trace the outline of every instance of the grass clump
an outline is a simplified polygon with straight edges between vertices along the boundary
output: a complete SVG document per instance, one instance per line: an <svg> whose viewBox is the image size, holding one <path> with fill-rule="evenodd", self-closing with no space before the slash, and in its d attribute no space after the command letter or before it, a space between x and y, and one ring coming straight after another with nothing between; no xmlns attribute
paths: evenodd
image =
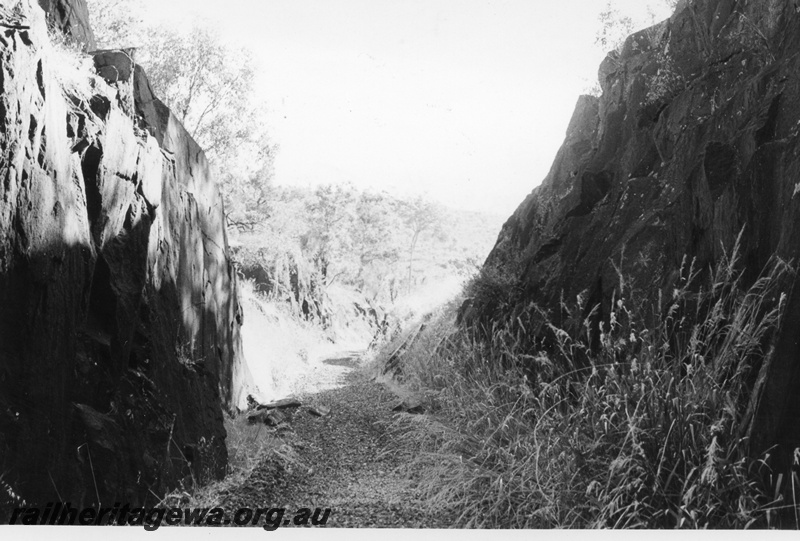
<svg viewBox="0 0 800 541"><path fill-rule="evenodd" d="M58 85L67 99L73 98L88 101L94 93L94 86L93 81L95 73L92 57L83 51L81 45L74 43L71 37L66 35L60 30L48 26L47 33L47 40L44 45L43 50L47 65Z"/></svg>
<svg viewBox="0 0 800 541"><path fill-rule="evenodd" d="M398 415L392 427L412 460L409 467L433 510L452 513L460 527L545 528L561 527L666 528L741 528L778 526L779 512L795 504L784 502L779 494L783 478L769 473L769 455L754 460L747 455L747 413L754 381L779 322L786 297L779 290L790 270L785 263L775 259L755 282L746 288L738 263L738 245L704 280L691 263L683 265L680 283L669 297L648 308L622 277L607 320L599 325L586 318L581 337L550 326L556 344L549 353L529 349L511 324L493 326L490 337L480 340L442 317L427 327L428 337L409 349L404 364L406 379L419 387L439 390L439 409L429 416Z"/></svg>
<svg viewBox="0 0 800 541"><path fill-rule="evenodd" d="M261 423L253 425L248 422L247 415L243 413L235 416L224 415L224 425L227 433L226 442L228 461L226 475L222 480L207 482L212 476L206 476L206 483L191 476L189 484L184 483L161 499L160 505L173 506L215 507L223 505L229 496L245 483L257 467L267 461L272 461L292 466L298 462L294 452L281 437Z"/></svg>

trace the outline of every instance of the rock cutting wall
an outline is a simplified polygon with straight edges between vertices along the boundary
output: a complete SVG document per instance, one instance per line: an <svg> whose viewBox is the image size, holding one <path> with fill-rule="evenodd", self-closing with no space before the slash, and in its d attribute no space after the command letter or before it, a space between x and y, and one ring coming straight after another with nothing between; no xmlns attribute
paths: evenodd
<svg viewBox="0 0 800 541"><path fill-rule="evenodd" d="M629 37L620 53L611 53L600 67L601 97L580 97L564 142L547 177L518 208L505 225L486 264L509 273L524 293L516 308L521 311L531 300L550 311L558 325L569 325L558 316L561 299L573 300L582 292L584 314L599 303L599 319L608 318L610 302L619 280L615 264L644 292L671 294L684 255L705 269L732 248L743 227L742 256L751 282L773 254L797 262L800 257L800 4L792 0L682 0L671 19ZM752 405L751 447L755 455L779 444L778 454L787 462L800 442L800 294L792 284L783 325L773 351L759 368L759 391ZM487 315L472 313L472 320Z"/></svg>
<svg viewBox="0 0 800 541"><path fill-rule="evenodd" d="M85 0L38 0L40 7L45 11L49 25L55 30L61 33L85 51L91 51L96 49L94 34L89 23L89 11Z"/></svg>
<svg viewBox="0 0 800 541"><path fill-rule="evenodd" d="M153 95L145 75L125 51L98 52L92 58L53 48L48 41L44 11L31 0L22 0L0 11L0 294L0 503L10 503L7 486L30 503L60 500L79 505L156 503L154 497L179 484L222 476L227 462L222 408L232 409L244 402L243 391L249 375L243 363L239 333L242 320L235 273L229 259L222 202L204 154L167 108ZM85 13L85 0L41 2L55 10L49 16L68 21L68 34L85 43L92 30L62 13Z"/></svg>

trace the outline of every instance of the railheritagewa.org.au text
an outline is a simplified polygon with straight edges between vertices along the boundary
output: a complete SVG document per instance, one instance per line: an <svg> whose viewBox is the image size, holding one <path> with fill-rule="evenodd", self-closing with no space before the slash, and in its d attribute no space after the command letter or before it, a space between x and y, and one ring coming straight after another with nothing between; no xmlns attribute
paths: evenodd
<svg viewBox="0 0 800 541"><path fill-rule="evenodd" d="M325 526L331 514L331 508L300 508L293 512L283 508L239 508L230 515L221 507L205 508L154 507L153 508L135 507L118 503L112 507L94 508L74 508L70 503L54 502L42 507L20 507L13 510L9 521L10 525L120 525L143 526L145 530L154 531L163 525L174 526L224 526L228 525L243 526L259 526L270 532L282 526Z"/></svg>

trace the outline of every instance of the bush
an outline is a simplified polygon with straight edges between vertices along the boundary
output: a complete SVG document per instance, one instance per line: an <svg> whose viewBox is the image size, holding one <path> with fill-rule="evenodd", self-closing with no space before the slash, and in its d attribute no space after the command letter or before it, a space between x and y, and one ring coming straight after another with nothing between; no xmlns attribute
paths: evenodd
<svg viewBox="0 0 800 541"><path fill-rule="evenodd" d="M518 265L514 262L503 265L484 265L476 276L471 279L465 287L464 292L469 307L462 316L470 327L476 328L483 336L490 336L492 327L496 327L497 321L505 324L522 298L522 287L519 281Z"/></svg>
<svg viewBox="0 0 800 541"><path fill-rule="evenodd" d="M599 347L595 352L563 330L552 328L560 344L555 354L536 353L516 346L507 328L495 327L488 340L481 341L463 331L432 324L442 341L432 355L428 346L408 349L406 367L424 366L419 382L447 381L436 402L441 406L433 417L398 415L392 427L412 461L409 467L419 480L419 487L434 510L454 513L459 527L546 528L559 527L738 528L778 526L778 512L786 507L778 494L782 477L770 475L768 457L748 458L745 412L753 379L778 324L785 298L779 289L790 270L776 259L756 282L745 288L736 249L718 265L703 287L694 265L684 265L680 285L669 300L663 299L648 315L637 305L638 292L627 289L623 279L608 322L600 325ZM576 355L586 355L589 370L574 369ZM531 379L528 366L535 366L536 379Z"/></svg>

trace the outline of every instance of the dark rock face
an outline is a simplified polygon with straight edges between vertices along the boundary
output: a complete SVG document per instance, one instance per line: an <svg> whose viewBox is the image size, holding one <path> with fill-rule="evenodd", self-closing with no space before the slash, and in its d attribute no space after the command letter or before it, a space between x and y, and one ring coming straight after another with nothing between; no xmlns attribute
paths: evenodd
<svg viewBox="0 0 800 541"><path fill-rule="evenodd" d="M238 269L243 277L253 281L257 291L269 296L276 296L285 300L290 304L294 312L307 319L316 319L325 324L330 316L330 310L326 302L324 291L320 283L323 278L304 257L294 254L282 255L276 258L270 258L264 249L254 251L238 249L235 254L238 259Z"/></svg>
<svg viewBox="0 0 800 541"><path fill-rule="evenodd" d="M46 14L49 24L55 29L61 32L86 51L96 50L95 38L89 22L89 13L86 0L38 0L39 4Z"/></svg>
<svg viewBox="0 0 800 541"><path fill-rule="evenodd" d="M560 299L583 299L584 316L599 303L599 319L607 318L611 300L619 280L615 265L643 291L670 294L683 258L695 258L700 269L712 265L732 246L743 227L742 250L748 276L754 280L773 254L797 262L800 251L800 30L798 3L785 0L697 0L682 2L669 20L629 37L620 53L611 53L600 67L601 98L581 96L563 144L547 177L507 221L485 266L509 273L521 292L515 309L522 310L531 300L549 311L555 323L578 333L559 314ZM800 444L800 345L800 296L794 286L787 288L788 306L775 348L760 367L761 389L754 402L750 443L755 455L778 443L784 457ZM465 319L485 317L465 307Z"/></svg>
<svg viewBox="0 0 800 541"><path fill-rule="evenodd" d="M179 482L222 476L227 460L222 413L239 403L246 378L238 332L242 323L235 275L228 256L222 202L203 153L167 108L153 96L144 74L125 52L103 52L94 57L98 73L68 71L47 53L44 14L35 4L23 0L15 15L23 25L0 33L0 312L0 464L7 484L30 503L62 500L85 506L118 502L149 503Z"/></svg>

